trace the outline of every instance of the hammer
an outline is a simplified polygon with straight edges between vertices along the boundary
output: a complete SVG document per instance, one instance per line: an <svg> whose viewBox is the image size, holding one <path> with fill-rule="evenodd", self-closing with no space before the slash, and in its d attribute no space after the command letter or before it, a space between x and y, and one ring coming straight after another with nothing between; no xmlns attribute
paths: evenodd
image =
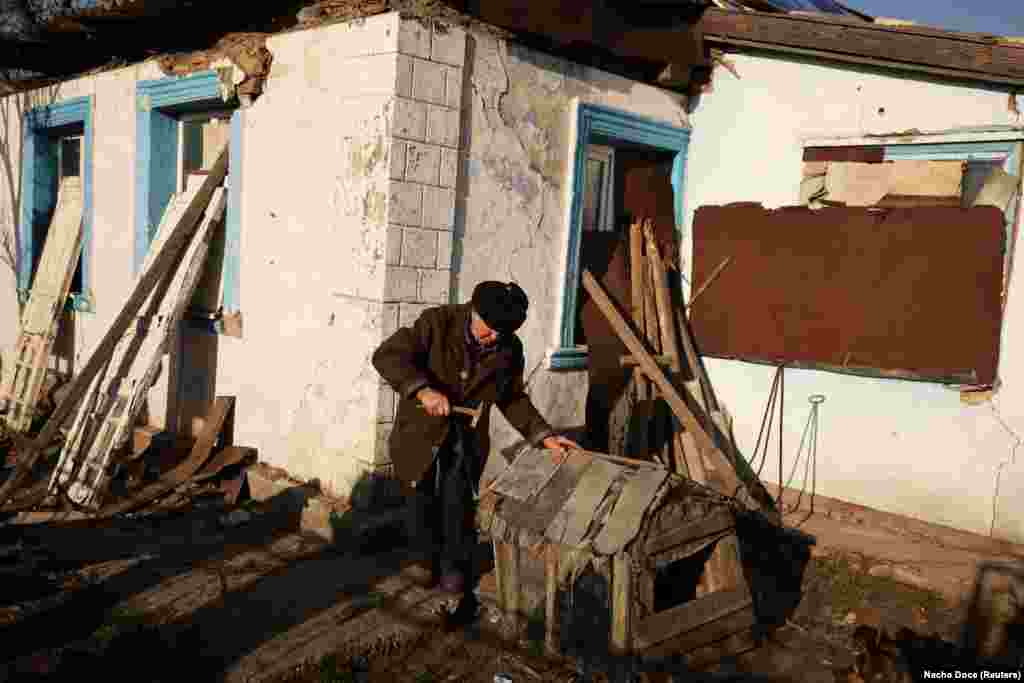
<svg viewBox="0 0 1024 683"><path fill-rule="evenodd" d="M470 423L470 428L475 428L486 406L483 405L476 409L459 406L450 406L450 411L453 413L458 413L473 417ZM421 403L419 407L423 408L424 407Z"/></svg>

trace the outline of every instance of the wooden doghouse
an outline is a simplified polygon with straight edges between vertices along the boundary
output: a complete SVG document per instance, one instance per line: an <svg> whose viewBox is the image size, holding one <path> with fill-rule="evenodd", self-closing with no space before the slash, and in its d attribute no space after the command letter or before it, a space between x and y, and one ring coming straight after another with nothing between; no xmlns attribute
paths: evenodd
<svg viewBox="0 0 1024 683"><path fill-rule="evenodd" d="M481 532L494 543L499 604L511 623L514 637L518 637L522 616L544 609L546 649L553 654L559 652L559 606L565 593L577 589L577 578L585 571L595 573L606 581L610 653L654 656L689 653L690 661L705 661L701 648L726 641L731 654L750 648L749 631L755 620L750 590L740 568L734 516L723 497L660 466L584 451L574 451L560 461L551 451L525 447L481 497L478 516ZM716 545L725 552L714 553L716 566L710 571L708 561Z"/></svg>

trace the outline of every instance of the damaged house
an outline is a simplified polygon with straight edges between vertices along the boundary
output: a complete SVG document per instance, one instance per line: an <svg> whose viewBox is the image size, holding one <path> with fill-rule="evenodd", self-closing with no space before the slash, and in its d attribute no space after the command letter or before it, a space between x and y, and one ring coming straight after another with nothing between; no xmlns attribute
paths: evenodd
<svg viewBox="0 0 1024 683"><path fill-rule="evenodd" d="M773 455L760 476L798 489L812 476L788 478L814 394L823 396L814 486L821 495L1015 542L1024 537L1015 374L1013 267L1024 133L1016 91L1024 82L1024 45L1009 40L880 23L831 3L666 3L630 9L614 4L569 3L555 19L542 3L452 3L457 21L424 21L369 1L362 15L219 45L218 49L98 71L3 98L0 220L13 248L0 305L4 349L12 349L62 178L81 177L82 252L50 364L64 375L81 369L121 310L171 199L209 172L226 146L225 217L212 235L206 267L141 415L148 428L196 437L216 396L235 396L234 440L258 449L260 461L344 497L364 474L387 469L396 395L375 373L369 358L380 341L433 305L466 300L477 282L494 278L521 282L532 300L523 330L530 393L539 410L560 428L586 427L593 450L622 452L620 406L628 382L621 343L580 285L584 269L590 270L624 309L630 306L624 241L630 222L647 217L685 292L707 283L690 312L694 334L743 454L753 455L776 366L785 364L782 467ZM514 446L520 437L496 414L494 446ZM901 313L911 309L927 326L905 325Z"/></svg>

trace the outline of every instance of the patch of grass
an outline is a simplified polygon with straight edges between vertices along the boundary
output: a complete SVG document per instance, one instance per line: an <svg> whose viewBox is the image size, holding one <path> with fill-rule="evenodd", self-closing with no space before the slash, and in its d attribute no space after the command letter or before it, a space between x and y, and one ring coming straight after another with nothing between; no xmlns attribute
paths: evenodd
<svg viewBox="0 0 1024 683"><path fill-rule="evenodd" d="M147 614L138 610L121 607L115 607L108 616L107 622L96 630L92 635L95 639L104 644L108 644L116 637L122 633L140 628L147 623Z"/></svg>
<svg viewBox="0 0 1024 683"><path fill-rule="evenodd" d="M940 609L946 606L944 598L940 594L912 587L887 577L874 577L855 570L851 565L847 557L826 557L817 561L818 574L829 582L833 618L838 620L844 618L852 610L870 602L874 605L907 609L918 606L930 611Z"/></svg>
<svg viewBox="0 0 1024 683"><path fill-rule="evenodd" d="M437 679L434 673L425 670L418 673L414 677L414 683L436 683Z"/></svg>
<svg viewBox="0 0 1024 683"><path fill-rule="evenodd" d="M527 618L526 633L528 642L526 648L527 653L533 657L543 657L544 649L545 625L545 613L543 607L537 607L528 614Z"/></svg>

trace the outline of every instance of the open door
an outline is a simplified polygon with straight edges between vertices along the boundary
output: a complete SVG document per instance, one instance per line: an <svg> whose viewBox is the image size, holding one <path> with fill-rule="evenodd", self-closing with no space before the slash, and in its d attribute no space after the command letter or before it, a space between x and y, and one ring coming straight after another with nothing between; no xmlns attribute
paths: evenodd
<svg viewBox="0 0 1024 683"><path fill-rule="evenodd" d="M623 311L628 311L631 304L628 243L628 227L638 217L652 218L659 248L666 256L676 254L674 198L671 176L674 153L633 145L614 146L608 171L611 187L604 194L601 184L588 182L597 167L588 163L584 190L604 198L604 211L613 212L614 219L606 222L599 209L590 223L584 221L580 247L581 269L589 270ZM590 299L584 288L580 287L577 299L580 303L576 338L588 346L588 372L589 386L586 406L587 448L598 452L623 453L627 417L631 411L626 393L631 371L621 366L620 358L628 352L602 313ZM584 208L595 201L584 197ZM674 256L665 260L675 263Z"/></svg>

